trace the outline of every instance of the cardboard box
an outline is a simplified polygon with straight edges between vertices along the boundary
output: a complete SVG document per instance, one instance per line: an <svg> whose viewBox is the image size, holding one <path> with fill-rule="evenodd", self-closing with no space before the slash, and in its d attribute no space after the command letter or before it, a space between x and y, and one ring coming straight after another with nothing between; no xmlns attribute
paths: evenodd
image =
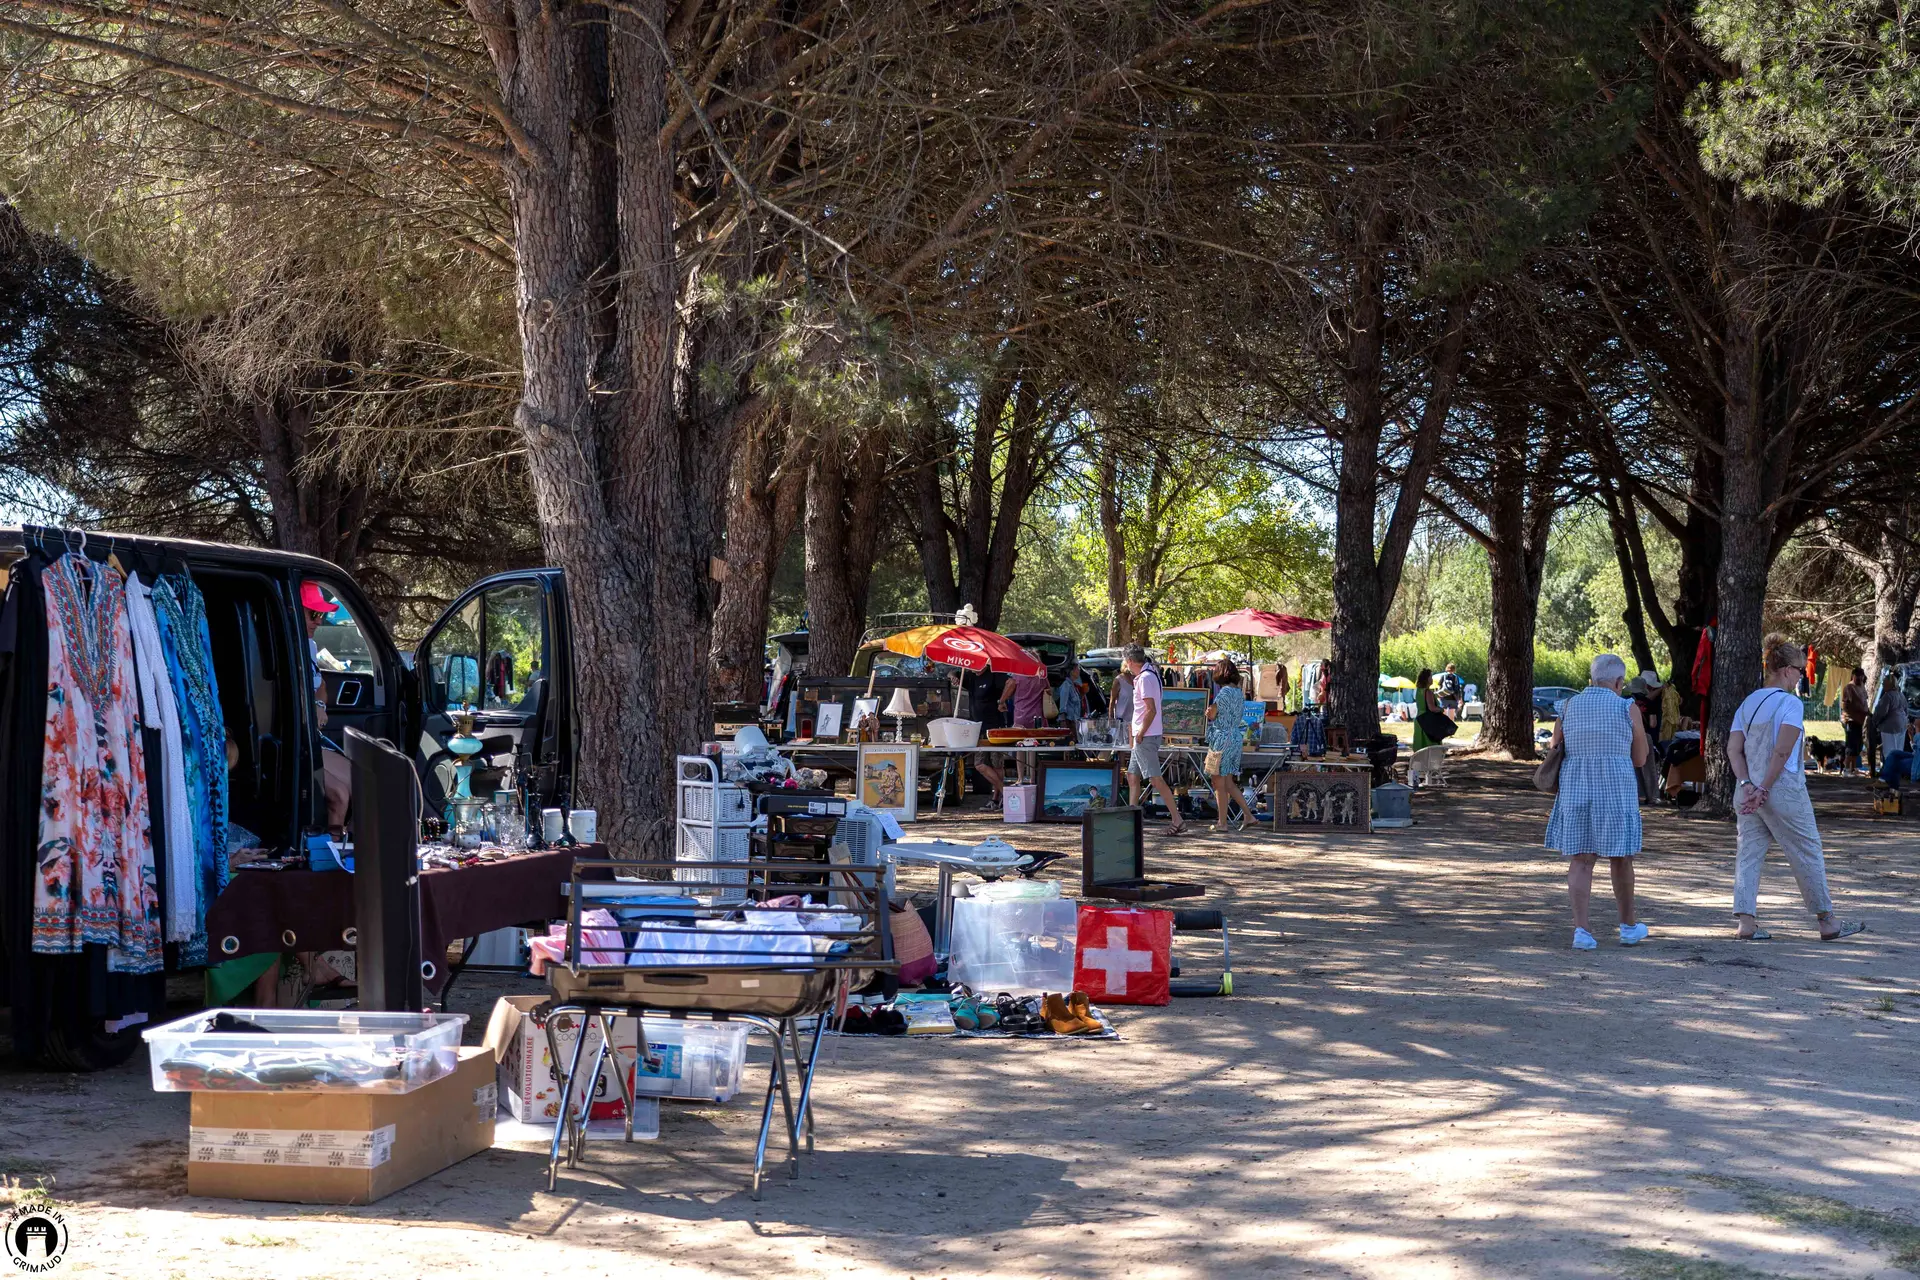
<svg viewBox="0 0 1920 1280"><path fill-rule="evenodd" d="M525 1122L549 1122L558 1117L559 1089L550 1054L545 1026L528 1015L549 997L532 995L499 998L491 1015L484 1044L495 1051L498 1063L498 1084L501 1100L514 1120ZM599 1073L590 1114L593 1119L624 1119L625 1105L611 1055ZM630 1069L638 1051L638 1027L633 1019L614 1019L614 1046L625 1069ZM570 1059L579 1028L564 1029L557 1035L563 1060ZM587 1026L588 1039L581 1062L589 1062L598 1050L600 1034L597 1022Z"/></svg>
<svg viewBox="0 0 1920 1280"><path fill-rule="evenodd" d="M1003 820L1008 823L1032 823L1035 819L1037 786L1033 784L1020 785L1008 785L1004 787Z"/></svg>
<svg viewBox="0 0 1920 1280"><path fill-rule="evenodd" d="M497 1099L494 1051L481 1047L460 1049L456 1071L409 1093L194 1092L187 1169L189 1193L196 1196L318 1204L367 1205L492 1146Z"/></svg>

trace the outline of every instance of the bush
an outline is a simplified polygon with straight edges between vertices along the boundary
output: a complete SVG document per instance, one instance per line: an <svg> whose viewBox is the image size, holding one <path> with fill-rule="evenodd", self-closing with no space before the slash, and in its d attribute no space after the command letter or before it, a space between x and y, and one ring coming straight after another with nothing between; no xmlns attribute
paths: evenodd
<svg viewBox="0 0 1920 1280"><path fill-rule="evenodd" d="M1381 674L1415 679L1423 666L1439 673L1448 661L1454 662L1463 682L1477 684L1484 695L1487 683L1487 658L1490 641L1488 632L1480 627L1437 626L1383 639L1381 647ZM1600 650L1588 646L1575 650L1552 649L1536 643L1533 682L1536 686L1557 685L1580 688L1587 684L1591 660ZM1631 658L1627 659L1630 670L1635 666Z"/></svg>

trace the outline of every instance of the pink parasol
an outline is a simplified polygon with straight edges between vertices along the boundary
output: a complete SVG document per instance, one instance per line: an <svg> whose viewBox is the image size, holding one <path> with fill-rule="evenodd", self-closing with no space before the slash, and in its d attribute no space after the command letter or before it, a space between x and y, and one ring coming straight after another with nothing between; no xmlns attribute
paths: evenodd
<svg viewBox="0 0 1920 1280"><path fill-rule="evenodd" d="M1249 608L1245 608L1167 629L1163 634L1224 634L1273 637L1329 628L1328 622Z"/></svg>

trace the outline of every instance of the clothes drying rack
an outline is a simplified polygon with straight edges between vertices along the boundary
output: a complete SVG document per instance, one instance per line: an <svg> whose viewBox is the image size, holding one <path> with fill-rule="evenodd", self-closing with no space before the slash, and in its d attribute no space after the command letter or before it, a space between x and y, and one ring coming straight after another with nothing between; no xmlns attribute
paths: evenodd
<svg viewBox="0 0 1920 1280"><path fill-rule="evenodd" d="M802 1143L813 1150L812 1092L828 1013L849 990L896 971L882 868L796 860L755 859L749 863L745 902L736 883L739 861L576 862L570 888L564 958L545 967L553 998L542 1010L561 1097L549 1153L548 1190L555 1189L561 1161L576 1168L584 1155L595 1084L610 1058L626 1109L626 1141L632 1141L632 1070L640 1059L657 1068L645 1040L645 1016L740 1021L769 1035L773 1049L755 1151L750 1193L759 1200L777 1097L783 1110L789 1178L798 1178ZM636 1063L625 1063L612 1035L615 1019L636 1019ZM563 1071L557 1027L567 1017L580 1029ZM607 911L619 925L618 931L582 922L587 911ZM585 1049L590 1025L601 1032L589 1063ZM810 1039L803 1036L799 1022L813 1017Z"/></svg>

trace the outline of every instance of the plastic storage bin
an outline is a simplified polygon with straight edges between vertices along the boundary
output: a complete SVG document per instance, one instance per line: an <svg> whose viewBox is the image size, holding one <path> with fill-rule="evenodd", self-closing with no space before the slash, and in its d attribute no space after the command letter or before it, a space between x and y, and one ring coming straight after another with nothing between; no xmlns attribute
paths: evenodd
<svg viewBox="0 0 1920 1280"><path fill-rule="evenodd" d="M940 717L928 721L929 745L935 747L958 748L970 748L977 747L983 722L955 717Z"/></svg>
<svg viewBox="0 0 1920 1280"><path fill-rule="evenodd" d="M143 1032L150 1052L153 1087L158 1091L267 1091L407 1093L454 1071L466 1014L302 1010L224 1009L207 1011ZM222 1013L261 1031L212 1030L215 1020Z"/></svg>
<svg viewBox="0 0 1920 1280"><path fill-rule="evenodd" d="M702 823L715 822L714 811L718 809L718 821L721 825L750 823L754 815L752 798L745 788L734 784L709 784L683 783L680 789L681 818Z"/></svg>
<svg viewBox="0 0 1920 1280"><path fill-rule="evenodd" d="M949 979L979 992L1072 992L1077 932L1077 904L1069 899L999 902L962 897L953 901Z"/></svg>
<svg viewBox="0 0 1920 1280"><path fill-rule="evenodd" d="M726 1102L742 1088L749 1029L745 1023L721 1023L647 1017L644 1021L645 1056L657 1061L657 1069L650 1070L643 1060L632 1076L633 1091L637 1097L666 1097Z"/></svg>

